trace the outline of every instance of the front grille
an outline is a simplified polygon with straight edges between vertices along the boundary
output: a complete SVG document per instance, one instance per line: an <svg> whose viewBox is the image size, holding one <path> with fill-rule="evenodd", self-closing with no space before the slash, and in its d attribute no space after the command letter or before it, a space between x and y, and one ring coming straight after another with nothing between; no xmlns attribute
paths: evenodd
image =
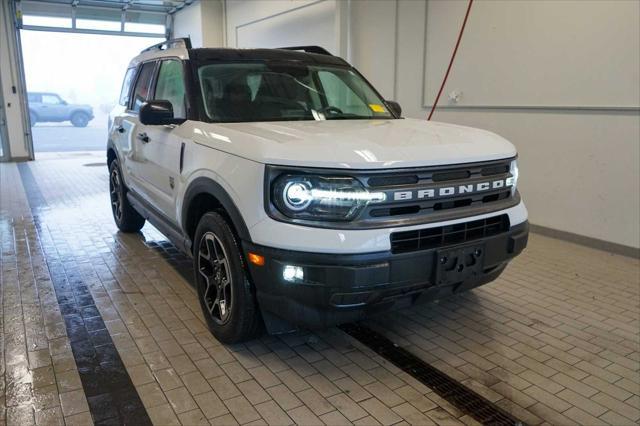
<svg viewBox="0 0 640 426"><path fill-rule="evenodd" d="M519 197L504 182L511 177L510 170L511 159L447 166L428 167L394 172L389 171L365 173L361 180L370 191L378 191L386 193L386 201L381 203L373 203L366 207L360 217L360 221L377 222L386 221L390 224L396 221L415 223L424 223L448 220L453 218L477 215L500 210L513 206L519 201ZM501 184L480 190L475 185L496 181Z"/></svg>
<svg viewBox="0 0 640 426"><path fill-rule="evenodd" d="M504 214L503 215L457 224L422 229L410 231L395 232L390 235L392 253L402 253L444 247L476 240L500 234L509 230L510 223L508 215Z"/></svg>

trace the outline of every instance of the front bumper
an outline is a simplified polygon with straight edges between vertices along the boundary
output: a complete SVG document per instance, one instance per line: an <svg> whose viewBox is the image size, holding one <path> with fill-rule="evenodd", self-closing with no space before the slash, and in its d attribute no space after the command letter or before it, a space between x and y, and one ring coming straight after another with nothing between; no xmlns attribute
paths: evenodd
<svg viewBox="0 0 640 426"><path fill-rule="evenodd" d="M265 314L307 328L323 328L342 323L356 321L376 312L405 307L418 303L437 299L482 285L497 278L510 260L521 252L527 244L529 227L528 222L523 222L498 235L455 246L450 246L393 255L390 251L364 254L322 254L276 249L243 242L244 251L260 254L265 257L265 264L260 266L247 262L260 307ZM477 254L477 262L462 271L450 271L448 266L439 264L443 257L464 259ZM289 265L289 273L284 272Z"/></svg>

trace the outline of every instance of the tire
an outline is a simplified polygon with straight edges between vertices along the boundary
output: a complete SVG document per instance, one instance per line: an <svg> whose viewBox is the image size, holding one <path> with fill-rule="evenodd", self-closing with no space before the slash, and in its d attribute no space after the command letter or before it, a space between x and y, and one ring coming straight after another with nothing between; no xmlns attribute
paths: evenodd
<svg viewBox="0 0 640 426"><path fill-rule="evenodd" d="M88 125L89 121L89 115L83 112L77 112L72 115L70 120L73 126L76 127L85 127Z"/></svg>
<svg viewBox="0 0 640 426"><path fill-rule="evenodd" d="M30 123L31 127L34 127L37 122L38 122L37 117L37 115L33 112L31 110L29 114L30 118Z"/></svg>
<svg viewBox="0 0 640 426"><path fill-rule="evenodd" d="M128 233L138 232L145 225L145 220L130 204L126 196L127 190L125 185L121 178L122 174L117 160L113 160L110 164L109 169L110 174L109 179L109 184L111 207L114 220L120 231Z"/></svg>
<svg viewBox="0 0 640 426"><path fill-rule="evenodd" d="M256 337L262 323L257 303L244 267L244 262L238 241L224 217L215 212L208 212L200 219L195 233L193 266L200 304L209 329L218 340L224 343L236 343Z"/></svg>

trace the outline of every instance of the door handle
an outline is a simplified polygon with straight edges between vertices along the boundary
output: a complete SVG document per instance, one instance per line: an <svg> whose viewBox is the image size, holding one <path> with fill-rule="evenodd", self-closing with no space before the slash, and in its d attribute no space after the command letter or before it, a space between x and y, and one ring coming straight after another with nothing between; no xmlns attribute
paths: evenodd
<svg viewBox="0 0 640 426"><path fill-rule="evenodd" d="M146 132L140 132L142 133L138 133L138 139L140 139L143 143L147 143L151 140L150 139Z"/></svg>

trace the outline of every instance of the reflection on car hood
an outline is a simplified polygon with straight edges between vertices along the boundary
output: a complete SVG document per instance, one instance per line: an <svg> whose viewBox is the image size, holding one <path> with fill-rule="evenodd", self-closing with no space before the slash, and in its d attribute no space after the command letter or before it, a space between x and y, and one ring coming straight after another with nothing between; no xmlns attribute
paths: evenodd
<svg viewBox="0 0 640 426"><path fill-rule="evenodd" d="M199 143L258 162L269 164L316 167L367 169L423 166L472 162L506 158L517 155L514 146L502 137L487 131L456 125L413 119L392 119L388 120L346 120L240 123L228 123L220 124L191 122L183 130L192 133L191 137Z"/></svg>

